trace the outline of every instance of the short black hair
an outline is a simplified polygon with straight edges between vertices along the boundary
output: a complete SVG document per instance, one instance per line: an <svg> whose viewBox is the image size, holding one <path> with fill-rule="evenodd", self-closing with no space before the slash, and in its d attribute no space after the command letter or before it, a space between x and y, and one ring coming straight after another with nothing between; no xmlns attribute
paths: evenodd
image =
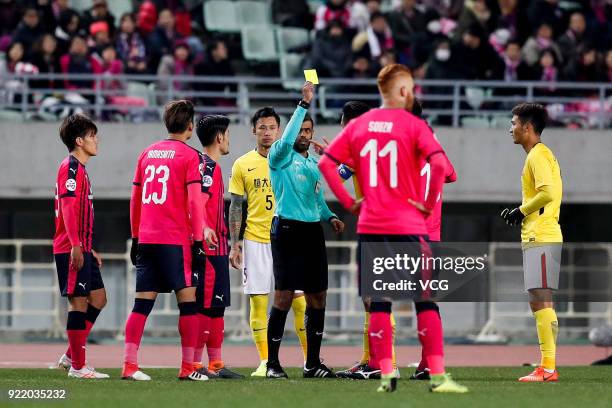
<svg viewBox="0 0 612 408"><path fill-rule="evenodd" d="M204 148L213 144L217 135L225 133L231 120L227 117L222 115L203 115L198 122L196 126L196 133Z"/></svg>
<svg viewBox="0 0 612 408"><path fill-rule="evenodd" d="M382 18L386 20L386 16L382 13L378 11L373 13L370 16L370 22L372 22L376 19L378 18Z"/></svg>
<svg viewBox="0 0 612 408"><path fill-rule="evenodd" d="M312 123L313 129L314 127L314 121L310 114L307 112L306 112L302 123L309 121Z"/></svg>
<svg viewBox="0 0 612 408"><path fill-rule="evenodd" d="M175 100L167 103L164 108L163 120L169 134L179 134L185 132L188 128L190 123L193 123L194 115L195 115L194 106L192 102L188 100Z"/></svg>
<svg viewBox="0 0 612 408"><path fill-rule="evenodd" d="M272 107L267 106L259 109L254 113L251 119L251 123L253 128L255 128L258 120L262 118L270 117L274 117L276 121L278 126L280 126L280 117Z"/></svg>
<svg viewBox="0 0 612 408"><path fill-rule="evenodd" d="M536 134L540 135L544 129L546 125L548 118L547 112L543 105L534 103L523 103L516 106L512 109L512 114L518 117L522 124L531 123L533 127Z"/></svg>
<svg viewBox="0 0 612 408"><path fill-rule="evenodd" d="M60 137L62 141L66 146L70 152L74 150L76 146L76 139L80 137L87 137L90 133L97 134L98 129L94 122L87 116L81 113L76 113L65 118L61 124L59 130Z"/></svg>
<svg viewBox="0 0 612 408"><path fill-rule="evenodd" d="M364 102L360 101L349 101L344 104L342 111L342 115L344 123L347 124L353 119L358 117L370 110L372 108Z"/></svg>

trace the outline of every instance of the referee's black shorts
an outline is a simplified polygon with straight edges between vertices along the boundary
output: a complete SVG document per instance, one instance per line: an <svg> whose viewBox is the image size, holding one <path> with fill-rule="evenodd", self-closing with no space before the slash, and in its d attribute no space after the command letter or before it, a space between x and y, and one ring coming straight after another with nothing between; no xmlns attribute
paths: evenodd
<svg viewBox="0 0 612 408"><path fill-rule="evenodd" d="M273 261L273 268L276 290L301 290L307 293L318 293L328 289L328 263L323 230L319 222L302 222L274 217L271 230L271 245Z"/></svg>

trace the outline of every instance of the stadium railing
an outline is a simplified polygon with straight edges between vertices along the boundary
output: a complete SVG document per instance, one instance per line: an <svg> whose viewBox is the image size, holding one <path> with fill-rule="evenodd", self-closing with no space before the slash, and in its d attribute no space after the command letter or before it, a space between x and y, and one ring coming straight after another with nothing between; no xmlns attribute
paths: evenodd
<svg viewBox="0 0 612 408"><path fill-rule="evenodd" d="M112 76L81 74L23 74L0 77L0 111L3 118L22 119L57 120L58 116L73 109L85 110L102 120L158 120L164 102L175 98L187 98L196 101L196 110L200 112L228 114L238 121L247 121L254 108L266 105L276 106L280 114L290 114L299 95L296 90L288 91L283 89L283 84L300 82L302 78L226 77L130 75ZM457 80L420 80L415 82L423 93L421 97L425 103L425 114L435 123L441 123L454 126L489 127L508 127L509 110L514 104L527 101L547 104L552 119L562 125L573 125L603 129L612 126L612 83L471 81ZM343 102L358 99L376 104L379 100L374 79L322 78L312 109L313 113L327 119L338 119ZM96 86L82 89L58 89L32 88L32 80L38 85L45 80L54 81L92 81ZM131 96L143 98L141 106L112 101L115 96ZM144 98L142 92L131 94L127 84L136 82L148 84ZM103 89L102 85L111 80L123 84L123 89L116 90ZM44 99L51 96L57 97L51 109ZM68 102L75 93L84 97L78 102ZM206 90L207 85L219 89L220 84L224 90Z"/></svg>
<svg viewBox="0 0 612 408"><path fill-rule="evenodd" d="M8 338L19 339L25 334L48 338L64 336L66 301L59 296L55 266L52 260L52 240L11 239L0 241L0 340ZM526 302L475 303L443 303L441 307L445 320L445 332L446 336L468 338L480 342L527 338L533 337L532 318ZM356 257L357 243L350 241L328 241L327 245L329 256L329 287L326 320L327 338L339 340L358 339L363 328L363 305L356 288L357 270ZM575 276L586 268L580 262L588 251L603 260L595 267L607 273L612 269L612 243L564 244L567 255L563 263L563 271L567 273L567 288L558 292L557 309L562 328L561 337L568 340L585 338L589 328L603 323L612 324L612 303L577 303L570 299L581 283ZM96 331L110 337L121 338L126 317L132 308L135 279L135 272L130 262L130 241L124 253L102 253L104 264L102 270L109 301L96 325ZM503 276L515 287L522 287L522 277L520 243L490 243L489 248L492 267L492 282ZM241 272L231 269L231 287L232 305L226 312L226 332L231 339L244 340L251 338L248 323L248 297L242 293ZM148 334L161 337L176 335L176 317L178 313L173 295L165 294L159 296L147 327ZM414 338L416 334L412 303L403 301L393 307L398 322L397 333L399 338ZM287 324L287 335L292 336L291 324Z"/></svg>

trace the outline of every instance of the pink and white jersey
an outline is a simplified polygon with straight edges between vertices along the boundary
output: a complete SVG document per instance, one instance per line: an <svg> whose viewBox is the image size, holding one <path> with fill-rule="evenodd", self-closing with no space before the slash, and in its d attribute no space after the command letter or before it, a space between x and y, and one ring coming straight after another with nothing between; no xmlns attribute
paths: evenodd
<svg viewBox="0 0 612 408"><path fill-rule="evenodd" d="M221 168L218 163L206 155L203 155L205 167L203 175L202 186L202 193L209 195L205 208L205 225L215 231L218 241L217 247L210 247L205 244L205 251L207 255L228 255L228 249L227 228L224 207L224 185Z"/></svg>
<svg viewBox="0 0 612 408"><path fill-rule="evenodd" d="M180 141L167 139L153 144L143 151L138 160L133 183L142 186L141 207L139 225L139 243L183 245L189 244L192 234L189 213L187 186L193 183L201 183L204 166L201 154L195 149Z"/></svg>
<svg viewBox="0 0 612 408"><path fill-rule="evenodd" d="M426 218L426 224L430 241L439 242L441 234L442 199L443 192L441 190L437 198L435 207L429 217ZM429 193L430 179L430 167L428 162L424 158L421 162L421 169L420 173L421 177L421 201L426 201ZM454 167L446 155L444 154L446 165L445 178L444 183L450 183L456 181L457 177Z"/></svg>
<svg viewBox="0 0 612 408"><path fill-rule="evenodd" d="M419 210L409 203L408 198L422 203L421 188L421 162L436 153L444 151L425 122L403 109L387 109L381 108L371 110L350 122L325 150L325 154L338 163L343 163L353 168L364 197L359 216L357 232L363 234L427 235L427 230L424 217Z"/></svg>

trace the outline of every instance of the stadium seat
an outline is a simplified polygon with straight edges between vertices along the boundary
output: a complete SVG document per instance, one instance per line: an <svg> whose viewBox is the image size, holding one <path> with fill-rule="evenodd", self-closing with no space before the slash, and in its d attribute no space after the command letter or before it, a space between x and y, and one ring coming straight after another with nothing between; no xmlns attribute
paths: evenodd
<svg viewBox="0 0 612 408"><path fill-rule="evenodd" d="M70 3L70 8L80 13L92 7L92 0L71 0ZM115 16L118 17L120 16Z"/></svg>
<svg viewBox="0 0 612 408"><path fill-rule="evenodd" d="M322 0L307 0L308 5L311 13L315 14L317 10L319 7L320 6L324 4L324 1Z"/></svg>
<svg viewBox="0 0 612 408"><path fill-rule="evenodd" d="M20 112L8 110L0 110L0 120L4 122L4 121L9 122L24 122L25 120L23 114Z"/></svg>
<svg viewBox="0 0 612 408"><path fill-rule="evenodd" d="M241 31L241 42L243 54L246 60L264 62L277 61L279 56L276 47L274 29L270 27L243 27Z"/></svg>
<svg viewBox="0 0 612 408"><path fill-rule="evenodd" d="M290 53L284 54L281 53L280 58L280 72L283 88L287 90L299 90L304 85L302 67L303 55L301 54Z"/></svg>
<svg viewBox="0 0 612 408"><path fill-rule="evenodd" d="M238 18L238 13L236 3L225 0L211 0L204 2L203 6L204 20L205 26L208 31L212 31L232 33L240 32L240 24Z"/></svg>
<svg viewBox="0 0 612 408"><path fill-rule="evenodd" d="M461 126L467 128L486 129L491 127L490 124L489 120L485 117L462 117L460 121L461 122Z"/></svg>
<svg viewBox="0 0 612 408"><path fill-rule="evenodd" d="M111 13L115 16L115 21L118 26L121 16L126 13L130 13L133 11L132 2L123 0L107 0L108 8Z"/></svg>
<svg viewBox="0 0 612 408"><path fill-rule="evenodd" d="M269 26L272 24L269 6L267 2L251 1L236 1L236 5L238 20L241 26L253 26L264 27Z"/></svg>
<svg viewBox="0 0 612 408"><path fill-rule="evenodd" d="M317 100L319 103L318 108L319 106L319 112L321 116L325 119L329 119L338 120L340 116L340 111L331 109L327 105L327 86L320 86L318 90L319 92L319 97Z"/></svg>
<svg viewBox="0 0 612 408"><path fill-rule="evenodd" d="M306 47L310 44L311 40L309 31L301 28L281 27L276 28L276 36L279 53L282 55L289 52L294 49Z"/></svg>

